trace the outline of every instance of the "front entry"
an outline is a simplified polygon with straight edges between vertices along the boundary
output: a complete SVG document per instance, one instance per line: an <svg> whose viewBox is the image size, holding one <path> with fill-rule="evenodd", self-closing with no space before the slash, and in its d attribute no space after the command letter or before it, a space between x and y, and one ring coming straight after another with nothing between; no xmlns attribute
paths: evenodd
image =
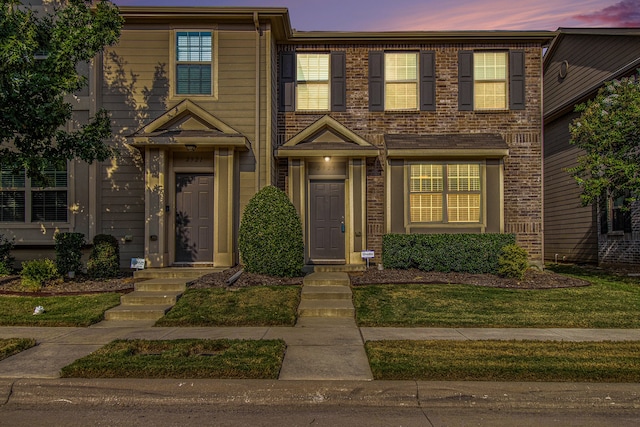
<svg viewBox="0 0 640 427"><path fill-rule="evenodd" d="M176 174L176 210L175 227L176 231L175 248L175 263L213 262L213 245L214 179L213 174Z"/></svg>
<svg viewBox="0 0 640 427"><path fill-rule="evenodd" d="M311 263L345 263L345 183L341 180L311 180L310 184L309 205L310 218L309 229L309 255Z"/></svg>

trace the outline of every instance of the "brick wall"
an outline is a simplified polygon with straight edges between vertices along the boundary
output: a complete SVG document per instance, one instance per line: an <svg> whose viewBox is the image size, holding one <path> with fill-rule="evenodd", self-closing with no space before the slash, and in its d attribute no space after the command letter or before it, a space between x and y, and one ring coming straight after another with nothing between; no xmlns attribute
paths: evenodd
<svg viewBox="0 0 640 427"><path fill-rule="evenodd" d="M518 243L529 252L531 261L542 262L542 136L541 97L542 83L540 47L532 44L501 44L437 44L386 45L286 46L280 49L304 51L345 51L347 63L347 112L329 113L332 117L374 145L384 148L384 134L481 133L500 133L509 146L509 157L505 160L504 199L505 231L516 233ZM484 49L523 49L526 53L526 89L527 97L526 110L498 112L478 112L458 111L458 50ZM368 108L368 52L374 50L432 50L436 51L437 101L436 111L424 112L370 112ZM367 208L369 248L381 254L381 241L384 230L384 157L367 163ZM285 142L327 113L279 112L279 143Z"/></svg>
<svg viewBox="0 0 640 427"><path fill-rule="evenodd" d="M615 232L606 234L598 233L598 260L600 264L640 264L640 202L637 202L632 205L631 209L632 233ZM600 229L601 216L598 215L598 232Z"/></svg>

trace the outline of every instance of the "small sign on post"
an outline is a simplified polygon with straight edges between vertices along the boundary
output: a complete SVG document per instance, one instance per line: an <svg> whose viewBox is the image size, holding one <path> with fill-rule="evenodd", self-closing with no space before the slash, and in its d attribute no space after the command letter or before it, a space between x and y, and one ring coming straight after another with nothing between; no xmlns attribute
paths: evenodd
<svg viewBox="0 0 640 427"><path fill-rule="evenodd" d="M130 268L138 270L141 270L145 268L145 259L143 258L132 258L131 261L131 266Z"/></svg>
<svg viewBox="0 0 640 427"><path fill-rule="evenodd" d="M366 251L361 251L361 257L364 259L366 259L366 265L368 269L369 267L369 260L373 258L374 258L375 255L373 250L364 250Z"/></svg>

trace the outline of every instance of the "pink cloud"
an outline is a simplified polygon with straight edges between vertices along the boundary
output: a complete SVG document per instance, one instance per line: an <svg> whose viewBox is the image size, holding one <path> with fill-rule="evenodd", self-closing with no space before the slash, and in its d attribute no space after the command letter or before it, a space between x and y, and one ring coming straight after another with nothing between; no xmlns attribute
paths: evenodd
<svg viewBox="0 0 640 427"><path fill-rule="evenodd" d="M640 0L623 0L613 5L605 8L599 11L588 14L574 15L574 19L593 25L601 24L616 27L640 27Z"/></svg>

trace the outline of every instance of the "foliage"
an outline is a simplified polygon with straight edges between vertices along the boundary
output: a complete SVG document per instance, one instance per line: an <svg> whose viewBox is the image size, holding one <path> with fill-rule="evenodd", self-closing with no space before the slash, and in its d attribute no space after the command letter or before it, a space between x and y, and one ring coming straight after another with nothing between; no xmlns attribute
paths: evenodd
<svg viewBox="0 0 640 427"><path fill-rule="evenodd" d="M403 269L416 268L425 271L480 273L498 273L498 259L503 246L515 243L515 236L511 234L491 234L486 234L388 234L383 237L383 250L382 259L385 267Z"/></svg>
<svg viewBox="0 0 640 427"><path fill-rule="evenodd" d="M179 299L177 303L165 316L158 320L156 326L276 326L294 326L296 321L296 314L300 299L300 286L258 286L239 289L233 293L221 288L199 289L190 289Z"/></svg>
<svg viewBox="0 0 640 427"><path fill-rule="evenodd" d="M9 240L0 233L0 276L11 274L13 267L14 258L11 254L11 250L13 249L13 240Z"/></svg>
<svg viewBox="0 0 640 427"><path fill-rule="evenodd" d="M31 8L21 6L19 0L0 0L0 156L5 166L16 171L25 169L30 177L46 179L42 172L48 164L77 158L89 162L107 159L115 153L103 140L111 136L110 120L106 111L101 110L86 124L75 130L65 130L66 124L72 119L72 105L65 100L65 96L76 92L87 85L87 78L78 74L78 66L91 60L108 45L117 43L123 21L116 6L105 0L95 2L80 0L68 0L55 9L55 15L34 12Z"/></svg>
<svg viewBox="0 0 640 427"><path fill-rule="evenodd" d="M239 230L239 247L245 269L249 272L284 277L291 277L300 275L304 262L304 249L301 223L295 208L283 191L271 186L267 186L260 190L249 202L244 211Z"/></svg>
<svg viewBox="0 0 640 427"><path fill-rule="evenodd" d="M0 361L36 345L36 340L32 338L0 338Z"/></svg>
<svg viewBox="0 0 640 427"><path fill-rule="evenodd" d="M570 142L586 153L578 157L578 164L569 170L582 189L581 200L584 206L595 203L600 196L616 198L625 197L624 209L627 209L640 193L640 129L637 125L640 121L640 82L637 76L607 82L594 99L577 106L575 111L582 114L570 125L571 138Z"/></svg>
<svg viewBox="0 0 640 427"><path fill-rule="evenodd" d="M65 296L0 296L0 326L45 326L52 327L56 326L85 327L104 320L104 312L120 303L120 293L103 293L91 295ZM39 315L32 315L36 306L43 306L45 311Z"/></svg>
<svg viewBox="0 0 640 427"><path fill-rule="evenodd" d="M499 257L498 263L499 267L498 273L502 276L512 278L523 279L526 271L529 267L527 251L517 245L513 244L511 245L507 245L502 248L502 253Z"/></svg>
<svg viewBox="0 0 640 427"><path fill-rule="evenodd" d="M117 340L61 369L61 377L100 378L189 378L252 379L277 379L280 371L286 347L285 341L279 340L233 340L223 339L215 340L187 339L154 341L138 339L134 340Z"/></svg>
<svg viewBox="0 0 640 427"><path fill-rule="evenodd" d="M437 340L433 341L368 341L365 346L375 380L464 381L517 381L622 382L637 383L640 379L640 366L637 362L637 355L640 350L640 342L573 342L551 341L498 341L494 340L468 341Z"/></svg>
<svg viewBox="0 0 640 427"><path fill-rule="evenodd" d="M93 240L93 247L87 265L87 271L89 276L93 278L112 278L118 276L120 267L120 257L118 240L114 236L105 234L97 234Z"/></svg>
<svg viewBox="0 0 640 427"><path fill-rule="evenodd" d="M21 283L24 288L31 291L38 291L49 282L56 281L61 279L54 261L49 259L38 259L34 260L22 262Z"/></svg>
<svg viewBox="0 0 640 427"><path fill-rule="evenodd" d="M81 270L82 266L81 258L82 256L82 247L85 243L84 234L72 232L60 232L55 234L55 250L56 258L55 262L59 273L63 275L69 272L77 272Z"/></svg>

